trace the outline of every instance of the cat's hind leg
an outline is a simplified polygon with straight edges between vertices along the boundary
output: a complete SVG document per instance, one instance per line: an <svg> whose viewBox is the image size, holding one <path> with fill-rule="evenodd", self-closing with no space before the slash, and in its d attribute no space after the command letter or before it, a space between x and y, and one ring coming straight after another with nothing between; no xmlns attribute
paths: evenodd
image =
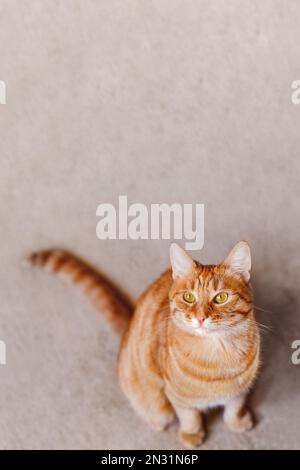
<svg viewBox="0 0 300 470"><path fill-rule="evenodd" d="M175 421L176 415L172 406L168 400L162 392L162 394L159 399L155 406L151 406L147 411L147 412L144 416L144 418L148 423L151 428L155 430L160 432L166 429Z"/></svg>
<svg viewBox="0 0 300 470"><path fill-rule="evenodd" d="M154 430L159 432L163 431L176 420L176 415L172 406L162 390L158 392L156 389L151 395L148 389L143 396L136 394L131 393L130 395L127 394L132 406L140 417Z"/></svg>
<svg viewBox="0 0 300 470"><path fill-rule="evenodd" d="M164 390L163 383L159 376L155 377L151 376L152 380L148 377L142 377L135 371L131 370L130 374L124 372L124 367L120 371L120 384L131 405L138 415L153 429L157 431L162 431L168 427L175 419L176 415L173 407L165 394Z"/></svg>

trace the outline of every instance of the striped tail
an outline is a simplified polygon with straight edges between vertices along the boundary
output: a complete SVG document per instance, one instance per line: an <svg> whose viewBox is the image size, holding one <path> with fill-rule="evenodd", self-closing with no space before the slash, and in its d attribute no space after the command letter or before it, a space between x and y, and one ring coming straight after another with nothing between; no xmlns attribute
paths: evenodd
<svg viewBox="0 0 300 470"><path fill-rule="evenodd" d="M76 256L63 250L54 249L36 252L31 254L28 258L29 264L41 267L73 283L82 290L96 307L96 308L102 312L112 325L115 331L122 335L126 331L132 314L132 306L122 293L118 291L116 287L85 262Z"/></svg>

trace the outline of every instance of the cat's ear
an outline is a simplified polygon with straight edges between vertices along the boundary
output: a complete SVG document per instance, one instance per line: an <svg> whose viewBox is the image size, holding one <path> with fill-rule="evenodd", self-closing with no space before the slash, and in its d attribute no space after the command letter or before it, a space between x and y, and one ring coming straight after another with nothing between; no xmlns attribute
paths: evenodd
<svg viewBox="0 0 300 470"><path fill-rule="evenodd" d="M247 282L248 282L250 278L251 262L251 255L249 246L246 241L241 241L236 244L227 257L223 263L231 272L240 276Z"/></svg>
<svg viewBox="0 0 300 470"><path fill-rule="evenodd" d="M170 258L172 269L174 279L178 278L183 277L191 273L194 265L193 259L178 245L176 243L172 243L170 247Z"/></svg>

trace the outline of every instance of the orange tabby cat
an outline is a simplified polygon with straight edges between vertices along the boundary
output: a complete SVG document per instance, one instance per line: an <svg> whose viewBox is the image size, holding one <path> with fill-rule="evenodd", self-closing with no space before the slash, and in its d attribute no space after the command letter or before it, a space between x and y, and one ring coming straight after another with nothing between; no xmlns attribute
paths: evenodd
<svg viewBox="0 0 300 470"><path fill-rule="evenodd" d="M177 414L180 425L180 437L184 445L192 448L201 445L204 435L201 411L220 405L224 407L224 420L232 431L242 432L251 429L253 423L250 411L243 411L247 394L255 378L259 364L259 335L254 315L251 290L249 284L251 261L248 244L242 241L237 244L223 263L216 265L204 265L192 260L188 254L176 244L171 244L170 255L172 269L163 274L140 296L132 316L130 308L119 296L114 288L102 277L77 258L63 251L55 250L36 253L30 256L31 263L45 267L54 272L60 273L80 286L102 312L108 316L117 331L124 333L119 356L119 377L122 388L137 413L155 429L162 430L168 426Z"/></svg>

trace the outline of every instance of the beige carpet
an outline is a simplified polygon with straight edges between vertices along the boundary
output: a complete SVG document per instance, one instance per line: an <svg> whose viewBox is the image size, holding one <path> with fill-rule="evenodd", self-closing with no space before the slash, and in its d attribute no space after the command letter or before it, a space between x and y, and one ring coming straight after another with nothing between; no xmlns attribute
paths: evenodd
<svg viewBox="0 0 300 470"><path fill-rule="evenodd" d="M1 293L0 336L7 346L7 366L0 366L0 448L37 448L174 449L179 447L175 427L160 436L146 428L133 413L118 387L115 368L118 340L104 321L75 289L44 273L24 268L20 264L24 255L34 249L51 246L64 246L87 258L135 298L168 264L168 241L99 241L96 237L96 206L102 202L117 203L119 194L127 194L130 203L205 203L205 247L195 256L205 262L219 262L236 240L249 239L253 253L253 278L257 305L271 312L259 312L260 322L272 326L272 331L264 333L263 365L253 400L259 425L247 435L235 435L227 430L218 412L208 418L208 438L202 449L300 448L300 368L291 363L291 342L300 338L299 276L299 182L300 106L291 104L291 82L300 78L299 50L300 38L300 6L298 0L202 0L79 0L2 0L0 6L0 77L7 85L7 105L0 105L0 193L1 229L0 284Z"/></svg>

